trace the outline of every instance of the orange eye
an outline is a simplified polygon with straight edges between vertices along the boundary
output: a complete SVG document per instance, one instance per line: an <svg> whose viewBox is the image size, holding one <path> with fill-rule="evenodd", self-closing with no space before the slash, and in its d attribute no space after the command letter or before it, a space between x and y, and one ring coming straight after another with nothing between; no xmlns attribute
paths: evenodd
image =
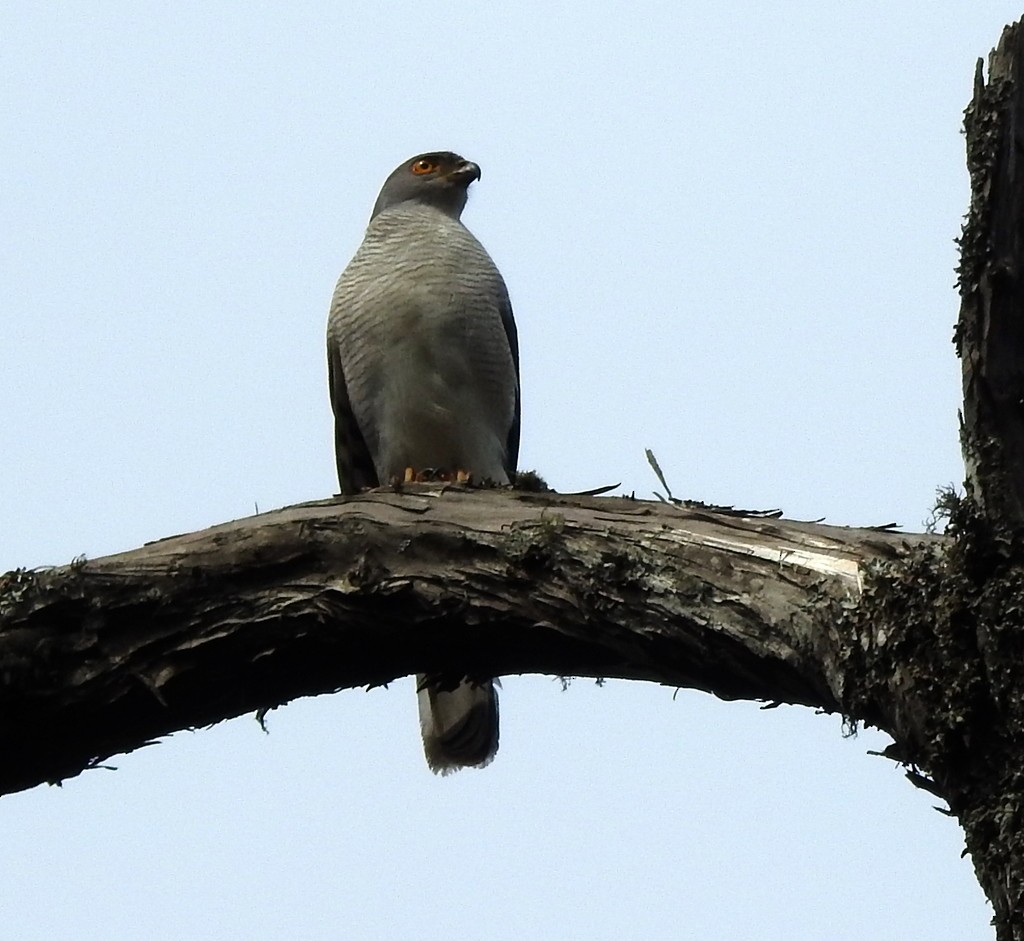
<svg viewBox="0 0 1024 941"><path fill-rule="evenodd" d="M420 175L430 174L436 170L438 165L433 161L426 159L422 159L415 162L411 168L413 174Z"/></svg>

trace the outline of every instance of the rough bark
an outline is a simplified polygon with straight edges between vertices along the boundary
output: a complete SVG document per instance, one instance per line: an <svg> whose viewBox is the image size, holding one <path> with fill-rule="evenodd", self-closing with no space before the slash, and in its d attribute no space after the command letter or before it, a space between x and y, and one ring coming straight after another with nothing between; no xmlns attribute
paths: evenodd
<svg viewBox="0 0 1024 941"><path fill-rule="evenodd" d="M154 543L126 553L45 571L9 573L0 584L0 794L63 778L160 735L339 688L378 684L416 672L435 673L449 680L528 672L646 679L738 698L804 703L832 712L840 710L855 636L836 630L836 612L860 597L864 561L908 556L910 544L937 547L939 538L752 518L701 509L629 500L420 487L413 491L302 505Z"/></svg>
<svg viewBox="0 0 1024 941"><path fill-rule="evenodd" d="M945 712L959 724L929 749L931 766L951 807L963 825L978 877L993 905L998 939L1024 939L1024 689L1020 666L1024 649L1024 619L1021 615L1021 587L1024 583L1024 242L1024 34L1020 23L1005 29L997 48L990 54L988 82L978 62L973 99L965 115L968 166L971 178L971 205L962 236L959 275L961 311L955 339L962 361L964 396L962 435L968 499L958 525L956 561L942 591L946 603L931 613L933 627L943 622L958 635L966 660L977 664L946 697Z"/></svg>
<svg viewBox="0 0 1024 941"><path fill-rule="evenodd" d="M962 304L955 340L962 363L964 402L962 440L970 495L989 518L1024 523L1024 261L1024 90L1020 24L1005 29L997 48L990 54L988 83L984 79L982 61L978 61L973 99L965 112L967 158L973 194L962 237L959 282Z"/></svg>

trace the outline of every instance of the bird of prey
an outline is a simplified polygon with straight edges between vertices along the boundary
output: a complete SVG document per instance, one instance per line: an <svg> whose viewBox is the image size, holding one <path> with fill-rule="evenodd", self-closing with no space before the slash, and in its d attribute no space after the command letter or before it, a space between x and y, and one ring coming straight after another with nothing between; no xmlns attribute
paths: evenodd
<svg viewBox="0 0 1024 941"><path fill-rule="evenodd" d="M515 474L519 449L520 397L517 333L506 286L491 257L460 220L471 183L481 177L479 166L452 152L429 152L407 159L390 174L378 195L362 244L339 278L332 302L327 332L330 395L335 418L336 463L341 493L415 480L466 480L510 484ZM465 678L452 690L420 676L418 680L420 720L427 763L436 774L489 764L498 748L498 703L493 681L475 682Z"/></svg>

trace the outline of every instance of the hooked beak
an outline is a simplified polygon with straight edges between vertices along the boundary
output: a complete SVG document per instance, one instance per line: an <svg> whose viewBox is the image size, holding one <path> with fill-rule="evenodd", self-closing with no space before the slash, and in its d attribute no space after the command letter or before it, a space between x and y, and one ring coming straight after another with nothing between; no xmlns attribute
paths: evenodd
<svg viewBox="0 0 1024 941"><path fill-rule="evenodd" d="M481 171L477 164L470 161L463 161L454 169L448 175L448 179L453 182L461 184L468 187L470 183L481 178Z"/></svg>

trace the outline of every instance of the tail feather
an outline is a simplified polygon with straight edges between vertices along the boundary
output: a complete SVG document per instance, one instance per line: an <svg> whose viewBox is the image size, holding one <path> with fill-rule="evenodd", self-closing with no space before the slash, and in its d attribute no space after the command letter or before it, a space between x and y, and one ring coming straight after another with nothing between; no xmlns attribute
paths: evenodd
<svg viewBox="0 0 1024 941"><path fill-rule="evenodd" d="M423 675L417 676L420 721L426 761L433 772L445 775L464 767L485 767L494 757L498 747L498 700L493 681L478 683L464 682L451 691L439 690L429 684Z"/></svg>

